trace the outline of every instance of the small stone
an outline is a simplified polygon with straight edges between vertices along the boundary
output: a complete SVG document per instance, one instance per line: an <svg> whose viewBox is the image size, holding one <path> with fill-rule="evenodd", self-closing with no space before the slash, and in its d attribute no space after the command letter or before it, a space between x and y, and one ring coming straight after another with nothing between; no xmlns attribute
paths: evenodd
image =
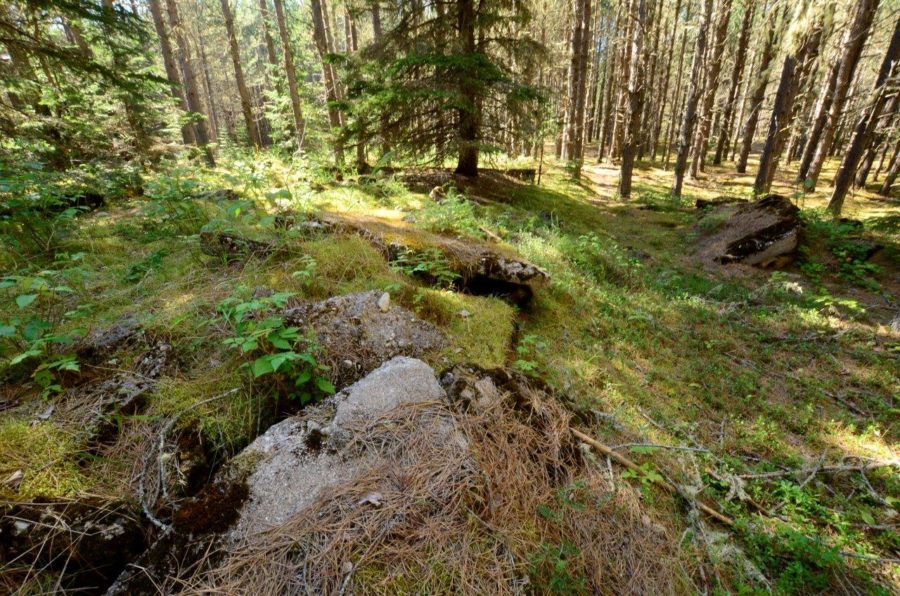
<svg viewBox="0 0 900 596"><path fill-rule="evenodd" d="M352 572L354 568L353 562L347 561L343 563L342 568L342 572L345 576L346 575Z"/></svg>
<svg viewBox="0 0 900 596"><path fill-rule="evenodd" d="M390 308L390 295L386 292L379 297L377 304L379 308L382 312L387 312Z"/></svg>

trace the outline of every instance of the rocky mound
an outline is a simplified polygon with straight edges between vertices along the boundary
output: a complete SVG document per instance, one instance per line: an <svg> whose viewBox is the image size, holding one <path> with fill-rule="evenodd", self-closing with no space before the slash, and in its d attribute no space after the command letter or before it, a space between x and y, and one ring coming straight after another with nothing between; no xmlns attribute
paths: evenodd
<svg viewBox="0 0 900 596"><path fill-rule="evenodd" d="M738 263L763 267L781 267L792 261L799 246L801 225L798 208L785 197L772 194L756 202L734 205L725 205L707 210L705 222L722 223L700 241L697 254L702 260L721 264Z"/></svg>
<svg viewBox="0 0 900 596"><path fill-rule="evenodd" d="M410 228L402 222L373 217L346 218L335 214L329 214L318 218L299 219L282 216L279 225L293 227L306 233L335 232L358 234L379 250L389 262L409 265L432 260L435 250L444 257L446 267L459 278L458 289L477 295L497 295L520 305L527 305L536 290L550 282L548 274L535 265L500 247L483 245ZM416 274L427 283L435 283L434 275L424 268L415 268Z"/></svg>
<svg viewBox="0 0 900 596"><path fill-rule="evenodd" d="M388 360L397 356L423 357L440 348L446 340L440 331L408 310L391 302L389 294L374 291L329 298L321 302L300 304L281 313L286 325L312 330L324 354L323 360L330 368L330 375L335 386L342 387L357 380Z"/></svg>

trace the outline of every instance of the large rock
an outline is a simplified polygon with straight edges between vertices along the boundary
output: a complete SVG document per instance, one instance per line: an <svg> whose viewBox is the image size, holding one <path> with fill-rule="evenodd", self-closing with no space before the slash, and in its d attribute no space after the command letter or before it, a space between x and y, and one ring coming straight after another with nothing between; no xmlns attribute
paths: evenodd
<svg viewBox="0 0 900 596"><path fill-rule="evenodd" d="M420 319L407 309L384 300L382 292L372 291L329 298L322 302L301 304L283 312L284 324L314 331L317 342L324 352L320 359L330 367L331 380L338 388L354 382L386 361L397 356L422 357L441 347L444 341L444 335L431 324Z"/></svg>
<svg viewBox="0 0 900 596"><path fill-rule="evenodd" d="M705 217L725 220L711 234L701 240L699 254L702 259L723 264L738 263L763 267L779 267L791 262L799 246L801 225L798 208L787 198L772 194L758 201L737 206L731 205L719 207Z"/></svg>
<svg viewBox="0 0 900 596"><path fill-rule="evenodd" d="M458 460L466 451L466 441L455 425L453 416L444 404L445 394L431 368L421 360L405 357L397 357L385 363L363 379L320 404L309 408L300 416L287 419L271 427L217 473L216 478L195 497L185 501L174 514L172 531L164 533L154 545L120 576L107 594L152 594L171 579L196 572L191 563L203 558L206 567L214 567L228 549L290 520L302 517L305 511L336 487L352 483L361 475L395 462L376 445L366 447L366 439L377 427L401 434L419 429L414 425L393 427L405 418L403 407L432 407L439 422L431 435ZM377 503L377 494L368 499Z"/></svg>
<svg viewBox="0 0 900 596"><path fill-rule="evenodd" d="M405 404L441 401L445 397L432 369L420 360L397 356L336 396L334 415L330 421L316 420L318 412L303 418L292 418L275 425L253 442L233 463L239 467L248 462L255 462L254 470L246 479L249 496L231 533L232 539L263 531L295 515L332 487L349 481L359 471L372 466L376 453L347 453L341 451L354 435L392 410Z"/></svg>

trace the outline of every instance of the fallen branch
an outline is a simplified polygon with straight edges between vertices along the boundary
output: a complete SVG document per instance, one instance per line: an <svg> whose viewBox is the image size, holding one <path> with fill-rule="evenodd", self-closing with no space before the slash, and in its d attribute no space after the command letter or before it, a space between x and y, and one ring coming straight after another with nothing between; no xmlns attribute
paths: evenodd
<svg viewBox="0 0 900 596"><path fill-rule="evenodd" d="M858 472L863 473L867 471L884 468L893 468L900 467L900 461L887 462L883 461L879 461L868 464L862 465L846 465L824 466L814 470L817 474L823 473L832 474L846 472ZM742 479L771 479L800 475L808 470L805 468L796 469L763 473L738 475Z"/></svg>
<svg viewBox="0 0 900 596"><path fill-rule="evenodd" d="M635 472L642 473L644 470L634 462L618 453L616 451L574 428L570 428L570 430L576 438L596 449L613 461ZM696 507L711 517L729 526L734 526L734 520L703 503L698 500L695 501ZM668 492L672 494L682 494L675 485L665 480L655 480L655 483Z"/></svg>

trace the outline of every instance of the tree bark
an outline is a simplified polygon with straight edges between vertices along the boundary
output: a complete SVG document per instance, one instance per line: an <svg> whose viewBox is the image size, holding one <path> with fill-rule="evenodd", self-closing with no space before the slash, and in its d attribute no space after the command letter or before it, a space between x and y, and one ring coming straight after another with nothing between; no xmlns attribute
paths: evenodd
<svg viewBox="0 0 900 596"><path fill-rule="evenodd" d="M876 124L872 140L857 170L854 182L854 186L858 188L865 188L871 168L874 163L877 150L884 144L889 131L889 121L893 119L896 115L900 95L893 93L884 111L882 116Z"/></svg>
<svg viewBox="0 0 900 596"><path fill-rule="evenodd" d="M331 129L335 136L334 145L335 160L337 164L343 164L343 150L340 140L340 130L343 124L340 111L336 105L339 99L338 90L338 82L333 67L328 61L328 55L331 54L324 11L323 0L310 0L314 32L314 40L320 59L325 86L327 107Z"/></svg>
<svg viewBox="0 0 900 596"><path fill-rule="evenodd" d="M769 192L787 140L794 112L794 102L803 76L802 72L817 55L825 23L825 17L823 13L808 30L803 32L796 40L796 50L789 50L784 61L780 80L773 106L767 135L754 185L754 192L759 195ZM794 16L801 19L805 16L801 7Z"/></svg>
<svg viewBox="0 0 900 596"><path fill-rule="evenodd" d="M780 146L783 142L790 113L792 100L791 89L796 67L797 58L790 54L785 57L780 79L773 106L769 129L760 159L759 167L754 185L754 193L759 194L767 193L770 188L777 166L777 162L780 152Z"/></svg>
<svg viewBox="0 0 900 596"><path fill-rule="evenodd" d="M269 13L267 0L258 0L261 20L261 26L263 31L267 55L268 62L272 67L277 68L278 64L274 40L269 29Z"/></svg>
<svg viewBox="0 0 900 596"><path fill-rule="evenodd" d="M262 144L260 134L254 117L252 104L244 76L241 61L240 50L234 28L234 19L227 0L219 0L223 16L236 83L238 89L241 108L250 143L257 148L261 148Z"/></svg>
<svg viewBox="0 0 900 596"><path fill-rule="evenodd" d="M570 60L568 76L568 96L563 158L572 163L573 167L572 173L575 178L579 178L583 159L584 125L588 52L590 37L591 0L572 0L572 30L570 46Z"/></svg>
<svg viewBox="0 0 900 596"><path fill-rule="evenodd" d="M645 0L631 0L630 16L633 20L632 36L630 42L630 74L627 87L628 100L627 125L622 147L619 187L619 194L622 199L630 199L631 192L633 167L638 146L640 142L639 137L641 125L641 117L644 100L644 87L642 61L643 32L647 16L646 12Z"/></svg>
<svg viewBox="0 0 900 596"><path fill-rule="evenodd" d="M895 146L894 151L889 168L887 172L884 180L879 190L879 194L883 196L890 196L891 188L900 172L900 140L899 138Z"/></svg>
<svg viewBox="0 0 900 596"><path fill-rule="evenodd" d="M844 37L841 55L839 71L827 118L821 133L815 153L807 171L804 186L807 191L815 190L817 181L843 112L850 84L853 79L871 25L880 0L858 0L853 20Z"/></svg>
<svg viewBox="0 0 900 596"><path fill-rule="evenodd" d="M737 49L735 55L734 64L731 75L729 89L723 112L723 120L713 161L713 165L719 165L722 161L731 137L731 133L734 121L737 94L744 71L747 51L749 44L750 32L755 12L756 4L755 0L745 0L744 5L744 13L739 36Z"/></svg>
<svg viewBox="0 0 900 596"><path fill-rule="evenodd" d="M668 91L671 78L671 70L675 52L674 47L677 38L679 15L681 8L682 0L676 0L675 9L673 15L673 21L671 38L671 43L668 53L668 57L664 71L663 83L661 91L659 96L657 112L652 131L651 146L651 159L655 161L659 145L659 141L662 130L662 126L666 103L669 103ZM674 119L675 106L673 102L672 111L672 116ZM690 0L688 0L688 7L687 11L689 16L690 10Z"/></svg>
<svg viewBox="0 0 900 596"><path fill-rule="evenodd" d="M176 100L180 109L185 113L189 112L188 104L184 95L179 73L163 16L160 0L148 0L151 15L160 43L164 66L172 95ZM184 123L181 128L182 137L184 144L196 144L196 138L193 127L188 123Z"/></svg>
<svg viewBox="0 0 900 596"><path fill-rule="evenodd" d="M757 76L757 82L750 100L750 111L743 129L741 147L736 166L736 172L745 174L749 156L759 119L770 74L769 69L774 58L779 27L779 15L777 9L774 14L770 14L769 27L762 51L759 72Z"/></svg>
<svg viewBox="0 0 900 596"><path fill-rule="evenodd" d="M889 100L887 87L897 75L897 63L900 58L900 18L896 23L890 44L886 52L878 74L872 94L873 100L870 108L863 113L856 125L834 181L834 189L827 208L836 216L840 215L846 195L851 185L856 168L866 149L871 142L878 119Z"/></svg>
<svg viewBox="0 0 900 596"><path fill-rule="evenodd" d="M305 123L302 112L295 68L285 16L283 0L273 0L276 14L276 18L283 50L284 67L288 83L295 134L298 149L302 149L305 133Z"/></svg>
<svg viewBox="0 0 900 596"><path fill-rule="evenodd" d="M462 102L457 110L458 122L458 157L456 173L471 177L477 176L479 156L480 105L477 94L477 83L466 74L462 72L457 75L457 83ZM475 0L457 0L457 28L459 37L458 42L462 56L472 56L476 50L476 15Z"/></svg>
<svg viewBox="0 0 900 596"><path fill-rule="evenodd" d="M204 148L206 160L210 166L215 166L215 161L209 143L210 139L202 106L196 76L191 59L190 48L183 31L176 2L175 0L166 0L169 25L174 34L179 52L179 59L184 78L184 86L186 94L187 104L191 112L201 116L194 123L194 130L197 144Z"/></svg>
<svg viewBox="0 0 900 596"><path fill-rule="evenodd" d="M712 123L713 109L719 81L725 46L725 38L730 20L731 6L731 0L722 0L718 17L711 42L710 55L706 76L706 83L699 114L697 131L694 143L690 168L690 177L695 178L704 168L705 159Z"/></svg>
<svg viewBox="0 0 900 596"><path fill-rule="evenodd" d="M839 60L832 67L827 80L821 91L815 108L814 115L808 134L801 158L796 179L799 184L806 180L808 172L817 148L821 142L821 138L832 102L840 68Z"/></svg>
<svg viewBox="0 0 900 596"><path fill-rule="evenodd" d="M664 155L664 168L667 169L669 162L671 149L675 141L675 136L678 132L676 127L678 124L677 119L683 108L683 95L682 91L683 83L684 62L686 53L688 29L686 24L682 32L681 45L679 53L678 70L678 75L676 81L675 93L672 99L672 107L665 134L664 141L665 146L663 151ZM692 0L688 0L685 17L685 24L689 23L693 2Z"/></svg>
<svg viewBox="0 0 900 596"><path fill-rule="evenodd" d="M672 197L681 198L683 182L688 155L696 121L696 116L700 95L699 78L704 55L706 51L708 30L712 11L712 0L702 0L703 8L700 19L688 85L688 89L683 118L679 135L674 174L674 180L671 192Z"/></svg>

